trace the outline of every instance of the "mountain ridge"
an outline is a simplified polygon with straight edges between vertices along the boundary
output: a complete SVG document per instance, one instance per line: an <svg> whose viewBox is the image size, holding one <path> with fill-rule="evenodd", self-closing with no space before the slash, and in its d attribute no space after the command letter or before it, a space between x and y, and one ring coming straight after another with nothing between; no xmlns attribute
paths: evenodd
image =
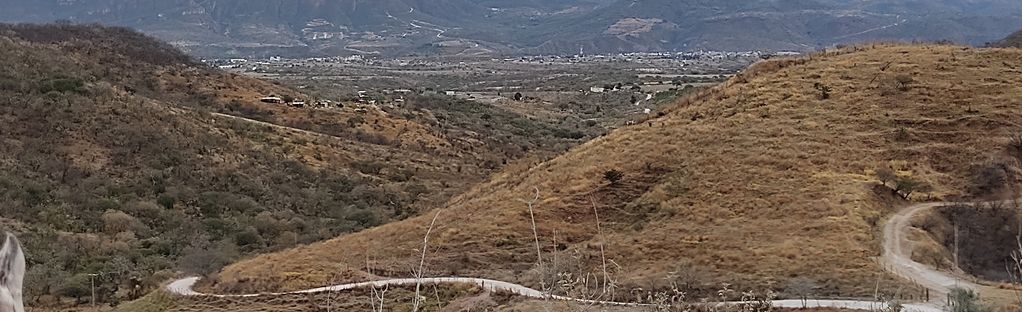
<svg viewBox="0 0 1022 312"><path fill-rule="evenodd" d="M219 0L213 1L175 0L166 1L84 0L2 0L1 22L38 22L68 20L77 23L96 22L133 27L162 38L197 55L238 55L242 56L359 54L404 55L430 55L439 47L452 55L557 54L575 53L582 49L591 53L710 50L789 50L808 51L836 44L876 40L928 41L945 40L969 44L992 42L1005 36L1009 29L1022 28L1022 4L1005 0L874 0L849 3L835 0L678 1L662 0L578 0L510 2L457 0L425 1L420 0L344 1ZM611 31L622 26L633 31L622 33Z"/></svg>

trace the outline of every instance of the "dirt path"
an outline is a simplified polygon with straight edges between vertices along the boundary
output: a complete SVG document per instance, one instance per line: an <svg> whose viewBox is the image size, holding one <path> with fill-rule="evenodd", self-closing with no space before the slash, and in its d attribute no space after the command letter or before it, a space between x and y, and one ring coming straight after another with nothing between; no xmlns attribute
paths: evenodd
<svg viewBox="0 0 1022 312"><path fill-rule="evenodd" d="M209 114L212 116L241 121L260 125L287 132L293 132L307 134L309 135L334 139L340 139L342 138L332 135L313 131L297 128L277 124L244 117L214 112Z"/></svg>
<svg viewBox="0 0 1022 312"><path fill-rule="evenodd" d="M623 306L630 307L649 307L645 304L578 299L569 297L548 295L543 292L525 286L507 282L478 278L455 277L425 278L418 280L412 278L380 280L376 281L346 284L282 293L273 293L230 295L202 294L193 290L194 285L200 279L196 277L191 277L173 281L165 288L171 293L184 296L201 296L242 298L291 294L303 294L342 291L362 288L391 286L414 285L418 282L425 284L474 284L490 292L510 292L526 298L571 301L588 304ZM887 304L882 302L850 300L808 300L804 302L800 300L774 300L773 306L783 308L801 308L805 307L814 308L818 307L870 311L879 311L886 308ZM940 308L927 304L904 304L904 312L942 312ZM706 303L709 304L738 304L742 302L728 302L726 303Z"/></svg>
<svg viewBox="0 0 1022 312"><path fill-rule="evenodd" d="M963 280L949 273L942 272L911 259L912 247L908 237L912 218L924 211L946 205L951 203L924 203L910 206L893 215L883 226L883 250L881 262L886 270L898 276L919 284L934 292L931 302L904 304L905 311L916 312L937 312L942 311L944 296L954 288L965 288L979 291L984 287L969 281ZM454 277L425 278L418 280L413 278L381 280L368 282L344 284L285 293L248 294L244 295L224 295L204 294L194 291L193 287L199 278L192 277L174 281L166 287L170 293L186 296L248 297L302 293L313 293L350 290L359 288L423 284L473 284L492 292L496 291L509 292L530 298L572 301L605 305L634 306L643 306L633 303L596 301L549 295L541 291L513 283L479 278ZM800 300L777 300L772 302L774 306L787 308L818 307L875 311L886 308L887 303L864 300L809 300L804 303Z"/></svg>
<svg viewBox="0 0 1022 312"><path fill-rule="evenodd" d="M912 247L908 237L908 232L911 228L911 220L920 213L934 208L951 204L949 203L927 203L910 206L900 211L888 220L883 229L883 250L881 262L888 271L898 276L919 284L937 293L931 296L931 301L942 302L946 294L953 288L961 288L979 291L983 286L964 280L949 273L939 271L927 265L912 260Z"/></svg>

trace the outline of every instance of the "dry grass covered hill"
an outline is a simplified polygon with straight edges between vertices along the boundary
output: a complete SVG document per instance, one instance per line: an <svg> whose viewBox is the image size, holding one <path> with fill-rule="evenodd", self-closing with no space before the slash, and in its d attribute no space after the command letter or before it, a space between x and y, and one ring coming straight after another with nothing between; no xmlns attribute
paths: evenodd
<svg viewBox="0 0 1022 312"><path fill-rule="evenodd" d="M886 276L873 258L879 255L877 224L901 202L876 186L875 169L890 166L899 173L932 184L935 196L969 195L973 178L1004 145L1009 134L1020 130L1022 83L1022 51L944 46L880 45L812 56L806 60L778 60L761 63L722 86L681 102L664 116L615 131L532 168L510 168L450 201L439 213L427 250L427 276L478 276L522 282L532 286L555 285L557 273L600 273L600 241L605 241L610 276L624 293L639 286L645 290L666 288L673 281L695 292L709 292L726 282L740 289L783 289L799 278L814 280L816 295L871 296L879 279L889 292L900 282ZM209 287L228 292L292 289L326 285L332 281L371 278L364 270L367 265L383 276L408 276L419 260L421 243L434 214L429 214L323 242L248 259L226 267ZM544 268L538 268L528 206L520 200L532 198L534 189L540 190L535 215ZM604 177L609 169L623 172L623 178L613 184ZM592 203L598 208L605 237L599 237Z"/></svg>
<svg viewBox="0 0 1022 312"><path fill-rule="evenodd" d="M202 274L213 272L242 255L272 251L334 237L406 217L446 201L507 162L544 152L561 151L580 140L556 136L559 128L492 107L478 108L462 103L442 112L450 117L444 128L374 109L359 115L352 106L342 113L299 110L256 103L260 96L271 93L303 96L292 90L257 79L212 70L165 44L128 29L77 25L0 25L0 224L22 237L29 252L26 291L32 307L75 305L92 294L90 273L104 272L96 278L98 302L113 302L137 298L179 272ZM462 150L445 131L468 131L454 122L487 113L497 125L478 132L477 150ZM256 108L279 126L222 115L240 107ZM315 131L348 124L344 118L360 118L357 130L322 133ZM366 140L359 133L399 136L400 140ZM418 141L439 142L438 148L414 148ZM441 113L440 108L415 112L424 116Z"/></svg>

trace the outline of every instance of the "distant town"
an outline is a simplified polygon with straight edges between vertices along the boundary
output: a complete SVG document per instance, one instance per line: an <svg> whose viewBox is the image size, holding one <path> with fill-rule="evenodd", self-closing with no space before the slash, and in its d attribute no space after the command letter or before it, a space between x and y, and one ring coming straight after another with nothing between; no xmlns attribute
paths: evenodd
<svg viewBox="0 0 1022 312"><path fill-rule="evenodd" d="M664 61L672 61L680 67L707 61L758 58L767 58L779 56L798 56L801 52L771 52L749 51L738 52L726 51L697 51L695 52L642 52L611 54L577 55L545 55L504 58L492 58L484 60L492 63L513 64L582 64L615 63L624 62L662 66ZM239 58L203 59L202 62L210 66L222 69L233 69L250 72L264 72L270 67L289 66L293 67L306 66L311 63L329 63L355 65L393 67L429 67L466 66L472 62L481 62L479 58L467 59L425 58L412 57L400 58L382 58L354 55L349 56L302 58L285 58L278 56L260 59ZM657 68L649 68L648 72L657 72Z"/></svg>

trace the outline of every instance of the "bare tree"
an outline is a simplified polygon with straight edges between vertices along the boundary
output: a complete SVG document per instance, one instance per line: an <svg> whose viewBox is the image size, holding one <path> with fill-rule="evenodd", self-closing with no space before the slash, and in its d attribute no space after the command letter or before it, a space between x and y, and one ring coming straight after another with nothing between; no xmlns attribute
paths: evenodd
<svg viewBox="0 0 1022 312"><path fill-rule="evenodd" d="M416 279L415 295L413 303L413 312L419 311L420 305L422 300L420 295L421 283L423 276L425 261L428 245L429 236L434 227L436 222L442 211L442 209L438 209L438 210L431 222L424 236L419 266L417 271L413 272Z"/></svg>
<svg viewBox="0 0 1022 312"><path fill-rule="evenodd" d="M536 202L538 202L540 195L540 190L534 187L535 195L533 199L529 200L519 200L522 202L527 204L530 216L533 233L534 235L535 245L537 256L537 262L539 272L544 272L541 250L535 216L534 210L534 206ZM548 291L547 290L545 280L541 277L541 287L544 292Z"/></svg>
<svg viewBox="0 0 1022 312"><path fill-rule="evenodd" d="M437 284L433 284L434 294L437 301L437 307L438 311L443 311L444 307L443 303L439 294L438 286Z"/></svg>
<svg viewBox="0 0 1022 312"><path fill-rule="evenodd" d="M1020 229L1017 239L1017 248L1011 254L1010 260L1006 265L1006 270L1012 280L1016 283L1022 284L1022 229ZM1022 290L1016 290L1014 292L1018 304L1022 306Z"/></svg>
<svg viewBox="0 0 1022 312"><path fill-rule="evenodd" d="M339 297L340 293L336 291L329 291L325 293L326 297L327 305L327 312L333 312L334 307L334 303ZM339 274L334 274L331 279L331 285L337 285L340 280Z"/></svg>
<svg viewBox="0 0 1022 312"><path fill-rule="evenodd" d="M370 300L371 306L373 312L383 312L385 305L385 295L389 288L389 285L385 284L380 289L375 285L370 285L371 291L371 296ZM368 253L366 253L366 269L368 274L373 275L373 270L370 264L369 257Z"/></svg>
<svg viewBox="0 0 1022 312"><path fill-rule="evenodd" d="M607 262L605 252L605 239L600 222L597 204L592 196L590 197L593 207L597 231L599 237L599 241L601 261L603 277L602 290L604 295L608 294L609 276L607 266Z"/></svg>
<svg viewBox="0 0 1022 312"><path fill-rule="evenodd" d="M785 291L786 292L792 295L798 296L801 301L804 309L806 308L808 299L818 287L817 283L813 280L805 277L798 277L789 281Z"/></svg>

